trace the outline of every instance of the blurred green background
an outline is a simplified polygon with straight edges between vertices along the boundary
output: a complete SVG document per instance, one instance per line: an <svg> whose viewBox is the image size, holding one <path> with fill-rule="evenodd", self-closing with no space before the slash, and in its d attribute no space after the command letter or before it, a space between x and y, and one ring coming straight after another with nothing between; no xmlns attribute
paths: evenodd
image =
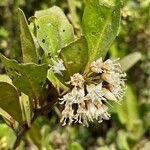
<svg viewBox="0 0 150 150"><path fill-rule="evenodd" d="M61 115L57 107L46 117L38 118L30 130L25 136L18 149L21 150L27 149L32 150L40 149L45 150L115 150L150 150L150 0L127 0L122 2L122 6L121 13L122 17L119 34L108 53L107 57L122 58L132 52L142 52L142 59L133 67L127 72L127 91L123 101L122 100L122 105L114 105L110 107L111 119L100 124L96 123L91 123L89 129L78 124L70 126L62 127L59 121ZM0 0L0 52L9 58L13 58L21 61L21 54L20 43L19 28L17 16L17 10L19 6L24 12L27 18L34 15L34 11L48 8L54 5L61 7L75 28L75 32L77 35L81 31L80 22L84 7L84 0ZM12 146L15 140L15 136L12 130L5 125L3 119L0 117L0 150L11 149ZM0 63L0 74L5 73L4 66Z"/></svg>

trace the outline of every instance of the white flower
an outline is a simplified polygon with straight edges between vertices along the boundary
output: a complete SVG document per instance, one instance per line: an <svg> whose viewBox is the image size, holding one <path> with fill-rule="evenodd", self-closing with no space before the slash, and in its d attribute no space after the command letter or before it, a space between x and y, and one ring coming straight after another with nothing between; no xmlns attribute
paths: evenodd
<svg viewBox="0 0 150 150"><path fill-rule="evenodd" d="M78 105L77 114L75 116L75 121L76 119L75 123L78 122L82 124L84 125L82 126L87 126L88 127L89 126L88 121L87 113L86 106L85 102L83 102Z"/></svg>
<svg viewBox="0 0 150 150"><path fill-rule="evenodd" d="M102 58L101 58L97 60L92 62L92 64L90 66L91 71L97 73L102 73L102 64L103 66Z"/></svg>
<svg viewBox="0 0 150 150"><path fill-rule="evenodd" d="M106 120L109 120L110 116L111 115L107 112L108 108L107 106L103 104L104 105L99 106L98 108L98 112L97 113L99 114L98 119L99 121L98 122L100 123L104 120L102 119Z"/></svg>
<svg viewBox="0 0 150 150"><path fill-rule="evenodd" d="M109 115L107 111L108 107L101 103L97 103L96 105L91 102L88 102L87 105L87 112L88 120L93 122L94 119L99 120L98 122L100 122L98 123L102 122L103 119L108 120L110 117L110 113Z"/></svg>
<svg viewBox="0 0 150 150"><path fill-rule="evenodd" d="M95 105L90 101L85 102L87 103L87 114L88 120L93 122L95 118L96 120L98 116L97 115L98 110L97 109Z"/></svg>
<svg viewBox="0 0 150 150"><path fill-rule="evenodd" d="M83 88L79 89L78 89L75 87L74 87L71 92L70 92L63 96L63 98L59 98L59 100L63 101L60 103L62 104L66 103L64 104L66 105L70 104L68 105L77 104L81 103L84 97L84 89Z"/></svg>
<svg viewBox="0 0 150 150"><path fill-rule="evenodd" d="M65 95L61 98L59 99L63 102L60 103L65 105L65 107L62 113L62 117L61 122L62 122L64 126L66 123L70 124L73 122L77 122L82 124L85 126L89 126L89 122L92 122L97 119L100 124L103 120L107 120L110 118L110 114L108 112L108 107L102 103L104 102L102 101L109 102L106 100L111 100L118 103L119 101L123 96L125 92L126 87L125 86L125 78L126 74L122 72L120 64L117 61L119 60L111 60L109 59L103 62L101 58L91 63L90 67L90 71L87 75L85 74L84 76L78 73L75 73L67 83L73 86L72 90Z"/></svg>
<svg viewBox="0 0 150 150"><path fill-rule="evenodd" d="M74 109L73 111L72 106L68 106L70 105L66 106L64 110L62 112L62 117L60 121L60 122L64 124L61 124L64 126L65 124L66 126L67 120L69 125L73 122L74 114Z"/></svg>
<svg viewBox="0 0 150 150"><path fill-rule="evenodd" d="M99 85L90 84L92 85L87 86L88 95L87 93L86 98L88 101L89 99L93 101L92 102L96 101L99 100L97 101L106 100L104 97L104 93L102 89L102 83L97 84Z"/></svg>
<svg viewBox="0 0 150 150"><path fill-rule="evenodd" d="M102 88L104 93L104 97L108 99L109 100L116 101L117 103L117 99L114 94L114 93L105 88Z"/></svg>
<svg viewBox="0 0 150 150"><path fill-rule="evenodd" d="M63 65L63 60L61 59L59 59L56 61L52 59L52 64L54 65L49 65L51 71L53 71L55 73L62 75L62 72L60 72L66 70L64 64Z"/></svg>
<svg viewBox="0 0 150 150"><path fill-rule="evenodd" d="M125 84L124 81L126 79L122 78L126 76L126 74L124 73L120 73L112 71L108 72L104 72L101 76L101 80L102 79L107 82L113 85L117 85L116 86L120 85L124 85Z"/></svg>
<svg viewBox="0 0 150 150"><path fill-rule="evenodd" d="M71 81L67 82L69 84L73 85L73 86L82 88L84 84L85 81L82 75L78 73L76 73L72 76L71 77Z"/></svg>
<svg viewBox="0 0 150 150"><path fill-rule="evenodd" d="M103 63L102 69L103 68L104 70L111 71L115 71L113 70L120 72L121 72L121 65L118 63L117 62L119 59L114 60L108 59L104 62Z"/></svg>
<svg viewBox="0 0 150 150"><path fill-rule="evenodd" d="M115 96L116 97L119 99L122 99L125 93L126 87L127 86L122 86L118 85L120 86L110 86L110 90Z"/></svg>

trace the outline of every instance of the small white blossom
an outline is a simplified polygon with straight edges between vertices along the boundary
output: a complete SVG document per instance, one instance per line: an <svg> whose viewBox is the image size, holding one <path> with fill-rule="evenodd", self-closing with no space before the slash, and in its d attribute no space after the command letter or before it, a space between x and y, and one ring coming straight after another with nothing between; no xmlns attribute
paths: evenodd
<svg viewBox="0 0 150 150"><path fill-rule="evenodd" d="M118 59L114 60L108 59L107 60L103 62L102 59L103 58L99 58L98 60L92 62L91 66L90 67L91 71L97 73L101 73L105 71L113 71L122 72L121 70L121 66L118 62L117 63Z"/></svg>
<svg viewBox="0 0 150 150"><path fill-rule="evenodd" d="M84 89L82 88L83 89L78 89L75 87L74 87L71 92L70 92L63 96L63 98L58 99L62 101L61 104L64 104L64 102L66 106L67 105L69 104L70 105L78 103L81 103L84 97Z"/></svg>
<svg viewBox="0 0 150 150"><path fill-rule="evenodd" d="M126 87L127 86L123 86L123 87L119 85L120 86L112 86L111 85L110 90L115 96L116 97L119 99L122 99L125 93Z"/></svg>
<svg viewBox="0 0 150 150"><path fill-rule="evenodd" d="M95 120L93 119L97 119L99 114L97 114L98 111L96 106L94 105L95 104L90 101L87 101L87 112L88 120L92 122Z"/></svg>
<svg viewBox="0 0 150 150"><path fill-rule="evenodd" d="M86 106L85 102L83 102L78 105L77 114L75 116L75 122L79 122L79 123L84 125L82 126L87 126L88 127L89 126L88 121L87 113Z"/></svg>
<svg viewBox="0 0 150 150"><path fill-rule="evenodd" d="M122 78L126 76L127 75L123 73L113 72L115 71L111 71L109 72L104 72L101 76L102 79L107 82L113 85L124 85L124 80L126 79Z"/></svg>
<svg viewBox="0 0 150 150"><path fill-rule="evenodd" d="M85 81L82 75L78 73L76 73L72 76L71 77L71 81L67 82L69 84L73 85L73 86L82 88L84 84Z"/></svg>
<svg viewBox="0 0 150 150"><path fill-rule="evenodd" d="M62 112L62 117L60 121L60 122L64 124L62 124L63 126L66 125L67 121L67 118L69 120L68 123L69 125L73 122L74 112L72 108L72 106L68 106L70 105L66 106L64 110Z"/></svg>
<svg viewBox="0 0 150 150"><path fill-rule="evenodd" d="M64 60L60 59L56 61L54 60L52 60L52 64L54 65L49 65L51 71L53 71L55 73L62 75L62 72L60 72L66 70L64 64L63 65L63 61Z"/></svg>
<svg viewBox="0 0 150 150"><path fill-rule="evenodd" d="M97 60L92 62L92 64L90 66L91 71L97 73L102 73L102 67L103 65L102 58L101 58Z"/></svg>
<svg viewBox="0 0 150 150"><path fill-rule="evenodd" d="M89 99L93 101L97 101L98 99L98 101L105 100L104 95L104 93L102 89L102 83L101 83L97 85L92 84L88 86L87 87L88 94L86 95L86 99L88 99L89 101Z"/></svg>
<svg viewBox="0 0 150 150"><path fill-rule="evenodd" d="M105 70L110 71L116 71L121 72L121 65L117 62L119 59L114 60L108 59L104 62L103 61L103 66L101 67Z"/></svg>
<svg viewBox="0 0 150 150"><path fill-rule="evenodd" d="M106 106L103 104L95 105L91 102L90 101L87 105L87 110L88 108L87 113L87 114L89 121L92 121L93 123L94 119L99 120L98 123L99 121L99 123L103 121L104 120L102 119L107 120L110 118L110 114L108 114L107 109L108 109L107 106Z"/></svg>
<svg viewBox="0 0 150 150"><path fill-rule="evenodd" d="M107 89L105 88L103 88L104 96L106 99L110 100L117 101L117 99L113 93Z"/></svg>
<svg viewBox="0 0 150 150"><path fill-rule="evenodd" d="M104 105L102 105L98 108L98 112L99 116L98 119L99 121L98 122L100 123L104 120L102 119L106 120L109 120L110 116L111 115L107 112L108 108L107 106L103 104Z"/></svg>

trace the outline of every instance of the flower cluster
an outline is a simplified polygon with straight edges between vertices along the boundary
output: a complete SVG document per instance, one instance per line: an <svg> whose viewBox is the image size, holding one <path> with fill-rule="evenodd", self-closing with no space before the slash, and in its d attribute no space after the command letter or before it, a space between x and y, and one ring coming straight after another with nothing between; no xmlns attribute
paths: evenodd
<svg viewBox="0 0 150 150"><path fill-rule="evenodd" d="M110 114L108 112L108 108L104 103L104 102L108 102L110 100L117 102L123 97L125 90L125 85L124 78L126 74L122 72L120 64L117 61L119 60L114 60L114 61L109 59L103 62L101 58L91 63L89 71L87 74L83 75L76 73L72 76L71 75L71 80L67 83L71 85L73 87L71 91L66 94L61 98L60 99L62 105L63 103L65 107L62 113L62 117L60 121L63 124L61 125L72 124L73 122L77 123L76 122L83 124L84 126L88 126L90 124L87 122L93 122L94 120L98 120L98 122L102 122L103 120L107 120L110 118Z"/></svg>

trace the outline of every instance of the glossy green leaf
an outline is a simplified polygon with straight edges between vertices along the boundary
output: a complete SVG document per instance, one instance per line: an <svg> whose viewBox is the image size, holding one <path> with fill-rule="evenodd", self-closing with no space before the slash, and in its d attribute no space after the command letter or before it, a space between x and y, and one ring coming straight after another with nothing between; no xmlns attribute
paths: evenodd
<svg viewBox="0 0 150 150"><path fill-rule="evenodd" d="M109 5L102 0L86 0L86 4L82 20L83 33L84 33L86 38L88 42L89 50L89 63L90 63L94 60L99 58L100 57L105 57L106 54L116 36L118 32L119 25L120 19L120 4L118 0L114 3L116 4L114 5L109 4Z"/></svg>
<svg viewBox="0 0 150 150"><path fill-rule="evenodd" d="M60 53L60 57L63 59L65 67L66 67L66 71L64 71L64 76L62 77L66 79L70 79L69 77L73 75L75 73L83 73L88 60L88 48L87 43L84 37L81 37L81 38L77 40L74 42L73 42L66 47L62 49Z"/></svg>
<svg viewBox="0 0 150 150"><path fill-rule="evenodd" d="M32 62L36 63L38 62L36 50L35 44L31 33L29 29L27 21L25 16L22 10L20 9L18 9L19 17L20 26L21 36L20 35L21 41L21 45L23 56L23 60L25 63L29 63Z"/></svg>
<svg viewBox="0 0 150 150"><path fill-rule="evenodd" d="M121 67L123 71L125 71L129 69L133 66L140 60L142 56L140 52L135 52L133 53L132 53L128 55L122 59L121 59L119 63L121 64Z"/></svg>
<svg viewBox="0 0 150 150"><path fill-rule="evenodd" d="M22 115L20 105L19 99L19 95L16 89L11 85L5 82L0 82L0 108L1 108L5 111L17 121L20 123L22 123L23 119L22 121Z"/></svg>
<svg viewBox="0 0 150 150"><path fill-rule="evenodd" d="M51 8L50 9L41 11L37 11L35 14L35 17L37 17L37 22L36 20L37 28L37 38L40 45L46 53L50 53L48 54L53 55L57 54L58 50L65 46L74 40L74 36L73 29L62 10L58 7L55 6Z"/></svg>
<svg viewBox="0 0 150 150"><path fill-rule="evenodd" d="M27 121L28 126L31 126L32 110L32 107L28 96L23 93L21 93L20 102L20 104L22 112L23 119L26 123Z"/></svg>
<svg viewBox="0 0 150 150"><path fill-rule="evenodd" d="M31 63L29 64L18 64L18 62L14 60L10 60L2 55L0 55L1 60L6 69L7 73L12 80L13 84L21 91L27 95L38 101L42 93L42 87L46 80L47 72L47 65L43 64L44 65L39 65Z"/></svg>

